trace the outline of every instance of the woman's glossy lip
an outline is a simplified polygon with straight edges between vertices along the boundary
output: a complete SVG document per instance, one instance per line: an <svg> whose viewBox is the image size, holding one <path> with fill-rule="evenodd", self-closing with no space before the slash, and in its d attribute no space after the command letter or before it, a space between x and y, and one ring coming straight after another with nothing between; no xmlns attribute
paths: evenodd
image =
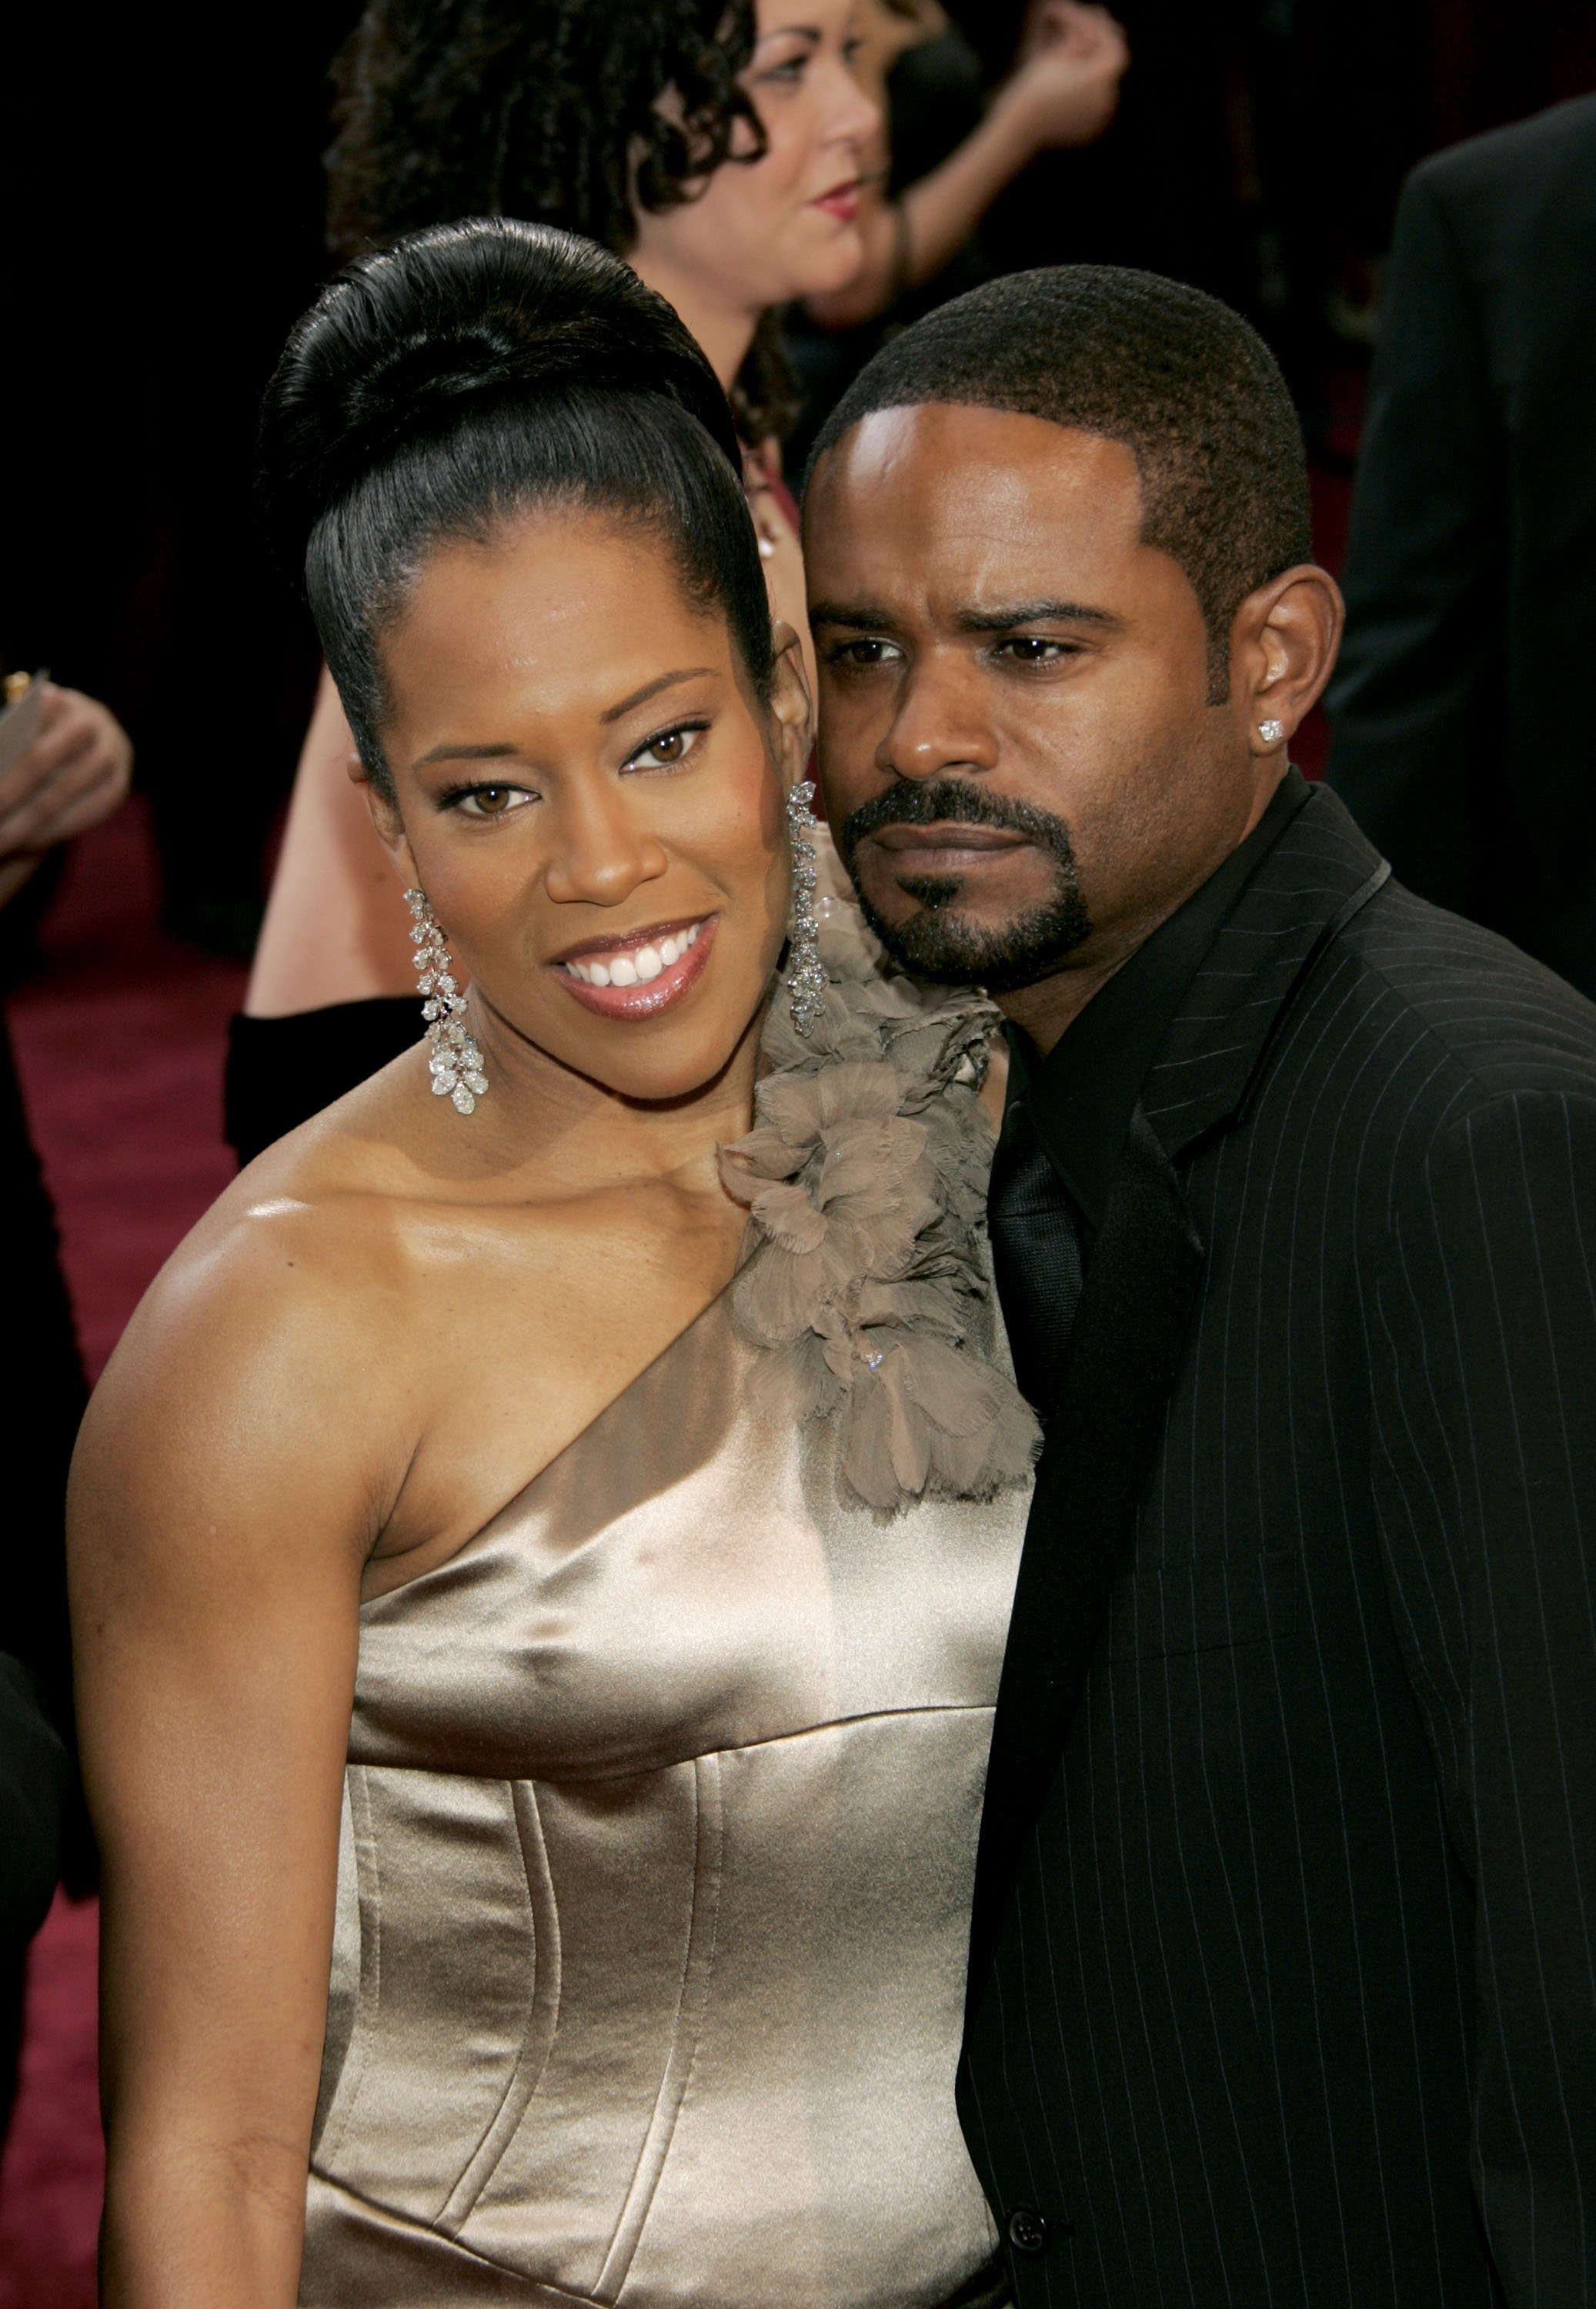
<svg viewBox="0 0 1596 2309"><path fill-rule="evenodd" d="M582 1007L600 1016L633 1021L653 1017L682 999L702 974L714 940L719 917L713 913L625 938L589 943L571 950L550 966L566 992ZM627 986L600 986L574 977L562 964L594 953L622 953L634 950L677 930L691 929L695 921L701 925L695 940L674 963L664 965L653 978Z"/></svg>
<svg viewBox="0 0 1596 2309"><path fill-rule="evenodd" d="M632 951L646 944L657 944L662 939L680 933L710 918L702 914L660 921L629 931L613 933L574 943L549 958L550 965L557 968L569 962L585 959L588 956Z"/></svg>

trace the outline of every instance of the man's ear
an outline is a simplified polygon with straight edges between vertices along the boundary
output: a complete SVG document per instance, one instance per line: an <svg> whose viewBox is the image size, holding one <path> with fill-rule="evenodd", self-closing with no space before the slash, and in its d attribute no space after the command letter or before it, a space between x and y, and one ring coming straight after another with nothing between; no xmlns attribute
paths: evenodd
<svg viewBox="0 0 1596 2309"><path fill-rule="evenodd" d="M367 799L375 833L390 856L403 889L418 886L419 878L396 800L385 777L379 780L367 766L363 774Z"/></svg>
<svg viewBox="0 0 1596 2309"><path fill-rule="evenodd" d="M1266 756L1287 747L1325 688L1333 666L1344 621L1344 604L1334 578L1315 564L1293 566L1249 595L1238 610L1231 632L1231 703L1247 722L1249 747L1255 755Z"/></svg>
<svg viewBox="0 0 1596 2309"><path fill-rule="evenodd" d="M778 734L779 762L784 787L789 790L808 775L814 746L814 714L799 638L790 623L778 618L772 628L775 666L769 709Z"/></svg>

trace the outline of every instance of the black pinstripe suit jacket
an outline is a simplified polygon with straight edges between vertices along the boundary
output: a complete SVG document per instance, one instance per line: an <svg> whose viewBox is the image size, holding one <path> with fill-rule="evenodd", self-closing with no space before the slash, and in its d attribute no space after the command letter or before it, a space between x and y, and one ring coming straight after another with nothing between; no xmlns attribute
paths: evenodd
<svg viewBox="0 0 1596 2309"><path fill-rule="evenodd" d="M1376 858L1335 798L1316 791L1258 868L1186 995L1143 1090L1150 1146L1202 1247L1201 1269L1151 1422L1139 1379L1100 1355L1051 1425L999 1702L978 1894L977 1958L960 2100L973 2155L1007 2235L1018 2303L1102 2309L1575 2308L1596 2292L1596 1010L1514 948L1387 884L1367 895ZM1041 1575L1074 1471L1112 1460L1141 1418L1133 1526L1062 1752L1050 1659L1065 1635ZM1126 1287L1156 1327L1159 1293L1104 1224L1070 1347ZM1005 1856L988 1832L1029 1774L1035 1786Z"/></svg>

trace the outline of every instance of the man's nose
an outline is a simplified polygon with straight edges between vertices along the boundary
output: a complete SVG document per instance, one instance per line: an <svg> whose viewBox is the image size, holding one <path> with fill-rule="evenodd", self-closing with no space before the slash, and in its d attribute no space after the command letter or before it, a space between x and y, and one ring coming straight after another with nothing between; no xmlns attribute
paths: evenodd
<svg viewBox="0 0 1596 2309"><path fill-rule="evenodd" d="M669 861L663 845L638 818L625 792L611 786L566 793L552 805L551 843L543 881L548 895L556 904L590 904L608 907L623 904L639 886L665 874Z"/></svg>
<svg viewBox="0 0 1596 2309"><path fill-rule="evenodd" d="M984 772L996 766L999 741L983 708L981 687L971 672L954 662L942 664L923 658L911 670L898 691L895 712L876 751L876 767L892 776L925 782L951 772Z"/></svg>

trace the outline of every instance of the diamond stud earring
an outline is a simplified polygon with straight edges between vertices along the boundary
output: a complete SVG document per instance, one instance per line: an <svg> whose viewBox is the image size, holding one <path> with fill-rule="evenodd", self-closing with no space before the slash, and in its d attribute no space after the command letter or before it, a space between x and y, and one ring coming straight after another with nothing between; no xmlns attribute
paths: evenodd
<svg viewBox="0 0 1596 2309"><path fill-rule="evenodd" d="M1277 719L1270 718L1257 724L1258 733L1267 745L1273 746L1280 742L1284 734L1284 724Z"/></svg>
<svg viewBox="0 0 1596 2309"><path fill-rule="evenodd" d="M817 949L818 923L815 901L817 876L814 847L807 836L817 825L809 807L815 790L812 781L797 783L787 799L787 815L793 864L792 909L789 936L789 968L785 981L794 1027L800 1035L809 1035L824 1016L826 977Z"/></svg>
<svg viewBox="0 0 1596 2309"><path fill-rule="evenodd" d="M448 1097L462 1117L473 1112L476 1100L488 1090L480 1050L462 1022L467 1004L452 973L452 959L429 903L419 888L410 888L403 894L414 919L410 934L431 1052L429 1063L434 1094Z"/></svg>

